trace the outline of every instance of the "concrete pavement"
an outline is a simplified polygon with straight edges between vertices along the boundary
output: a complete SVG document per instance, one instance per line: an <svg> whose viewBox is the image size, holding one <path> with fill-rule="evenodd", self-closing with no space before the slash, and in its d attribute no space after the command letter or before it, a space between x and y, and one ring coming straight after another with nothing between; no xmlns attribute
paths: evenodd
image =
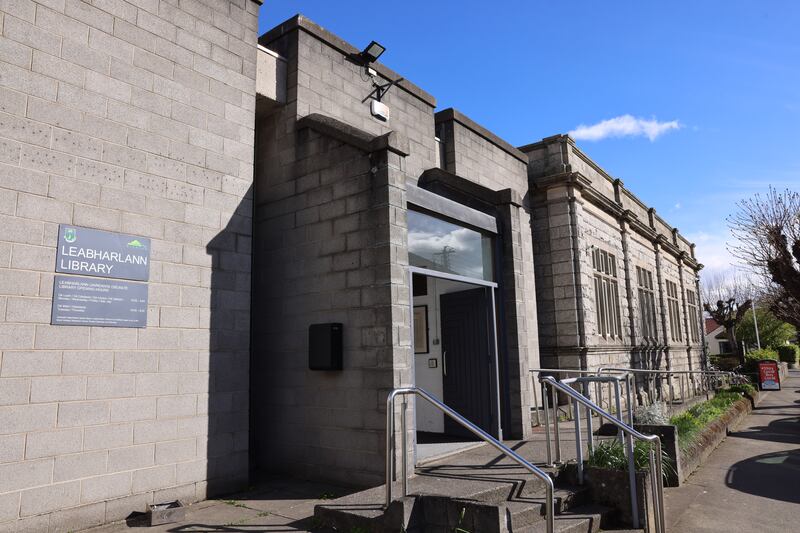
<svg viewBox="0 0 800 533"><path fill-rule="evenodd" d="M800 531L800 371L791 371L783 383L782 390L766 393L760 404L723 442L700 468L691 475L684 486L665 490L668 530L674 532L706 533L735 531L739 533L756 532Z"/></svg>
<svg viewBox="0 0 800 533"><path fill-rule="evenodd" d="M283 478L266 480L253 489L218 500L207 500L187 507L186 519L180 522L151 527L144 525L143 516L132 516L124 523L117 523L86 530L86 533L134 533L139 531L153 533L202 532L254 532L333 533L329 529L321 527L313 518L314 506L349 493L352 490L331 485Z"/></svg>

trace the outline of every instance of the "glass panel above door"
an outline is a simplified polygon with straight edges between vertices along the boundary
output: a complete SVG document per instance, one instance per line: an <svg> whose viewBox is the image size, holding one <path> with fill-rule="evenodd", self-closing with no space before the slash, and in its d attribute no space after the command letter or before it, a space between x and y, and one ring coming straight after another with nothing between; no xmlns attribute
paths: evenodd
<svg viewBox="0 0 800 533"><path fill-rule="evenodd" d="M492 237L476 230L417 211L408 210L408 237L409 259L411 265L472 278L494 281Z"/></svg>

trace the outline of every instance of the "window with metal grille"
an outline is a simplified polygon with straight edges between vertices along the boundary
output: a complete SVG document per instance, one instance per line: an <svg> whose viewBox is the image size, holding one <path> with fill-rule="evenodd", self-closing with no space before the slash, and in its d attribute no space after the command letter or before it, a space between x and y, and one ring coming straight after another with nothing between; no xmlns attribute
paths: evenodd
<svg viewBox="0 0 800 533"><path fill-rule="evenodd" d="M673 282L667 280L666 283L668 308L669 314L670 328L672 341L682 341L682 336L680 324L680 315L678 295L678 286Z"/></svg>
<svg viewBox="0 0 800 533"><path fill-rule="evenodd" d="M687 301L687 305L689 316L689 321L691 340L693 342L699 342L698 306L697 299L695 292L690 290L686 290Z"/></svg>
<svg viewBox="0 0 800 533"><path fill-rule="evenodd" d="M639 316L642 336L647 339L652 340L656 340L657 333L656 324L655 297L653 278L652 272L636 266L639 304Z"/></svg>
<svg viewBox="0 0 800 533"><path fill-rule="evenodd" d="M599 249L595 248L592 251L592 263L594 271L594 281L595 301L597 313L597 334L606 337L621 337L621 322L617 276L617 265L615 255Z"/></svg>

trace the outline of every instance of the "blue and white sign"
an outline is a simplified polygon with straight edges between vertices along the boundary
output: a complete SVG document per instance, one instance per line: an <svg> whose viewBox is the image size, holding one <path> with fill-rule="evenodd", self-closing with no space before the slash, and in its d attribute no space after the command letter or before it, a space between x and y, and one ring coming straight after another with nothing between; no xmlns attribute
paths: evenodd
<svg viewBox="0 0 800 533"><path fill-rule="evenodd" d="M146 238L61 224L59 230L56 272L101 277L145 281L149 280L150 239Z"/></svg>

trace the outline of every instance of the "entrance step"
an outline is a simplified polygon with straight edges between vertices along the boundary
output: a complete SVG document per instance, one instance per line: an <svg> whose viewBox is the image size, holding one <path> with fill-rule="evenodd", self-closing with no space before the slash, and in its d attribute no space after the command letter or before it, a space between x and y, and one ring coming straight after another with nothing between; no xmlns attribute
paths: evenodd
<svg viewBox="0 0 800 533"><path fill-rule="evenodd" d="M586 505L584 506L576 507L555 517L555 533L596 533L601 531L601 525L608 521L615 511L611 508L597 505ZM519 527L513 524L510 533L546 533L546 523L543 519L533 524Z"/></svg>

